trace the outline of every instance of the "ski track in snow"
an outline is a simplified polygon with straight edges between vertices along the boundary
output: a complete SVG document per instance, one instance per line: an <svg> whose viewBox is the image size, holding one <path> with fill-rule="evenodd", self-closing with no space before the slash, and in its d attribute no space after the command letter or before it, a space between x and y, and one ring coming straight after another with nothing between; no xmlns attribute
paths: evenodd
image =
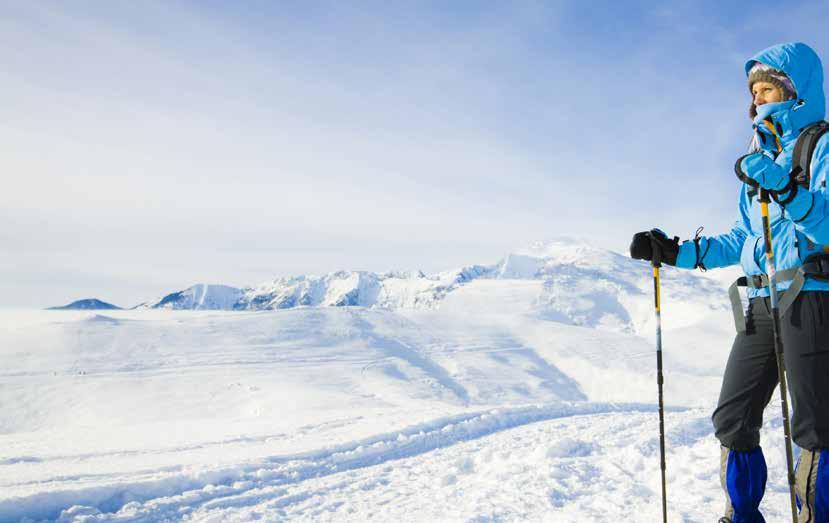
<svg viewBox="0 0 829 523"><path fill-rule="evenodd" d="M261 489L273 489L331 475L411 457L536 422L581 415L615 412L646 412L656 410L652 405L577 404L567 404L491 410L442 418L392 433L384 434L317 451L285 456L279 456L233 468L187 472L179 466L150 471L144 474L153 478L129 478L112 475L76 476L56 479L75 482L98 481L106 485L62 490L0 501L0 521L14 521L26 517L38 520L56 520L60 521L83 516L84 521L152 521L181 518L190 511L232 506L239 507L244 499L261 499Z"/></svg>

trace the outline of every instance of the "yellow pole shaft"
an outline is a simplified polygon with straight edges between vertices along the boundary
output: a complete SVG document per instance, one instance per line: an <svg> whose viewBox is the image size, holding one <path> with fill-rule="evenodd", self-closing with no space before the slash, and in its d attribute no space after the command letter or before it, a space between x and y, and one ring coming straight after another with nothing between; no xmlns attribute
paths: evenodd
<svg viewBox="0 0 829 523"><path fill-rule="evenodd" d="M659 267L653 267L653 273L655 285L655 306L656 312L661 312L661 307L660 284L660 271Z"/></svg>

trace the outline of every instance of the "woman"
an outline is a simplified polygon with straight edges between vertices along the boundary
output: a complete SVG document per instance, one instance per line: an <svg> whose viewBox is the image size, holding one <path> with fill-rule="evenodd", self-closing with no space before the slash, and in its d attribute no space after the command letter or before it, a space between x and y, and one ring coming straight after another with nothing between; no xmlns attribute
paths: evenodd
<svg viewBox="0 0 829 523"><path fill-rule="evenodd" d="M792 172L792 158L797 139L803 130L824 119L823 67L816 53L804 43L791 43L773 46L750 58L745 67L752 99L750 110L754 130L753 151L737 161L738 175L748 183L741 188L738 221L729 233L686 241L680 245L657 229L634 235L630 256L650 261L654 247L661 251L663 262L682 268L716 268L740 263L747 277L749 304L743 329L738 321L738 332L727 363L718 404L712 416L716 436L722 445L721 478L726 497L726 512L720 523L764 522L758 509L766 482L766 465L759 442L763 411L773 395L778 378L770 311L766 261L757 186L770 192L774 198L769 207L775 266L781 299L781 329L785 365L792 402L792 437L801 450L796 477L796 491L800 502L800 522L829 522L829 274L822 273L822 266L829 272L829 255L823 248L829 245L829 191L826 186L829 167L829 133L822 135L813 151L808 181L801 173L800 185ZM740 306L735 308L735 317L741 316Z"/></svg>

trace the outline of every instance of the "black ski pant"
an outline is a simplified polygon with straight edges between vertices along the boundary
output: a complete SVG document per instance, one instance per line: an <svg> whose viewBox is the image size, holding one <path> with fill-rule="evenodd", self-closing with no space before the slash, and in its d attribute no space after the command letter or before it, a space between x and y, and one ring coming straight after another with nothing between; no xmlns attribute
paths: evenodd
<svg viewBox="0 0 829 523"><path fill-rule="evenodd" d="M788 387L791 398L791 423L793 440L801 448L810 450L829 449L829 292L815 291L802 291L780 320ZM724 447L745 452L760 445L760 432L764 409L771 399L778 384L778 375L769 298L750 299L747 317L747 330L737 334L728 361L717 407L712 417L716 436Z"/></svg>

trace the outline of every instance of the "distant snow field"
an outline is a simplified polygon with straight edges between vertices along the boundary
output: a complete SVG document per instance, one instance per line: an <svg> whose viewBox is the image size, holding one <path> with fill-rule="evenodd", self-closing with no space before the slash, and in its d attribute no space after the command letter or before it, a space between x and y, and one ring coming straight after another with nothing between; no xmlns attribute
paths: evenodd
<svg viewBox="0 0 829 523"><path fill-rule="evenodd" d="M0 521L102 522L107 521L454 521L654 522L661 518L659 455L650 268L623 256L576 243L553 242L512 254L496 265L431 277L410 274L375 278L355 273L285 280L253 290L195 288L168 302L172 306L124 311L0 311ZM720 516L719 453L709 422L733 332L723 278L665 269L663 298L670 522L708 522ZM769 521L782 520L789 510L778 405L771 404L763 438L771 478L762 509ZM259 310L168 310L230 307L242 297L258 304L299 297L290 307L263 307Z"/></svg>

